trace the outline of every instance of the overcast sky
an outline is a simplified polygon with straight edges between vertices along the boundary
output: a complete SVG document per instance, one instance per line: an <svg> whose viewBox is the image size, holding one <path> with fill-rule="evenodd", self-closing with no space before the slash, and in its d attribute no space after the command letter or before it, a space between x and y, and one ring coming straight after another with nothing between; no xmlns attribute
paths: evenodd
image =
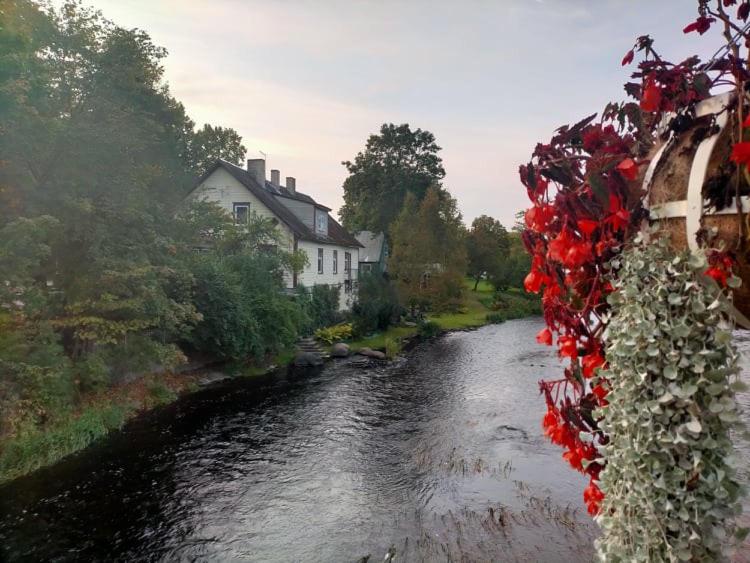
<svg viewBox="0 0 750 563"><path fill-rule="evenodd" d="M337 211L342 202L342 183L347 174L340 161L353 158L383 122L405 123L433 132L442 148L447 186L456 198L468 224L476 215L490 214L510 226L516 211L526 207L526 196L517 179L518 164L527 161L536 141L547 141L555 127L600 110L607 101L623 99L622 85L631 71L619 62L638 34L651 34L661 55L680 59L690 54L710 55L719 38L682 34L681 29L695 18L695 0L501 0L491 1L225 0L90 0L104 15L123 27L141 27L170 52L164 64L170 88L196 122L233 127L242 135L250 158L268 153L268 167L297 178L297 187Z"/></svg>

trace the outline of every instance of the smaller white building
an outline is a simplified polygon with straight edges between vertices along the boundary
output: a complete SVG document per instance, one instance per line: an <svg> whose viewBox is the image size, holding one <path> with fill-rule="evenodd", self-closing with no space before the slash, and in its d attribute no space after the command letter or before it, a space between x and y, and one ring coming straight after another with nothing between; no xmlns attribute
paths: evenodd
<svg viewBox="0 0 750 563"><path fill-rule="evenodd" d="M291 290L302 284L307 287L325 285L337 287L340 292L340 309L345 310L350 308L356 298L359 251L363 246L334 219L330 215L330 208L318 203L310 196L297 191L295 178L287 177L285 186L280 185L280 171L271 169L271 180L266 180L265 159L252 159L247 161L247 170L219 159L198 180L195 187L187 197L215 202L233 215L238 222L247 221L251 212L275 219L285 250L301 250L307 254L308 264L300 274L286 272L284 277L286 287Z"/></svg>

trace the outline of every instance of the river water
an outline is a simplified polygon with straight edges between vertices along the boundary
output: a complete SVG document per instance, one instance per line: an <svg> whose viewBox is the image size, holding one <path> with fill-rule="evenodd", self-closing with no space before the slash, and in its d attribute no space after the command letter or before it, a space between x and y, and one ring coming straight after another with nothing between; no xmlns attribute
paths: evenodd
<svg viewBox="0 0 750 563"><path fill-rule="evenodd" d="M110 438L54 466L0 488L0 561L297 561L354 562L371 554L370 562L381 562L390 549L398 561L591 561L595 529L580 499L586 480L566 466L558 450L543 438L540 423L544 408L536 383L541 377L558 376L559 365L552 349L534 343L541 319L525 319L449 335L421 344L393 364L370 364L355 358L330 363L318 374L281 373L226 381L141 417Z"/></svg>

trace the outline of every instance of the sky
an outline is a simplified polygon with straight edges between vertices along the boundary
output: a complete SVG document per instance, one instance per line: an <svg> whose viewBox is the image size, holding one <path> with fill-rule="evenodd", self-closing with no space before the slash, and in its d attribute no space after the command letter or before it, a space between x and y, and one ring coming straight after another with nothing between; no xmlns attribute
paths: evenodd
<svg viewBox="0 0 750 563"><path fill-rule="evenodd" d="M526 195L518 180L517 167L528 160L536 142L547 142L557 127L601 110L608 101L625 99L622 85L635 67L620 67L620 61L638 35L651 34L660 55L675 60L694 54L710 57L720 38L681 33L684 26L696 18L696 0L400 0L88 0L121 27L142 29L170 53L164 61L165 77L174 96L184 104L193 121L236 128L252 159L267 153L267 167L297 178L297 188L337 211L343 202L344 160L352 160L384 122L401 123L431 131L436 137L447 174L444 184L457 199L466 223L486 213L510 227L517 211L527 207Z"/></svg>

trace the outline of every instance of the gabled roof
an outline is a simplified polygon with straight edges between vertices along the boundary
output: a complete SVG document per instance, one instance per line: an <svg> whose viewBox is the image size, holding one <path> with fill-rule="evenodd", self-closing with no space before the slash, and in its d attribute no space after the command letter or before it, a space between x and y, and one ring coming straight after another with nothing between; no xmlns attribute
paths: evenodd
<svg viewBox="0 0 750 563"><path fill-rule="evenodd" d="M359 262L380 262L385 241L384 232L376 233L369 231L361 231L356 234L356 238L363 248L360 252Z"/></svg>
<svg viewBox="0 0 750 563"><path fill-rule="evenodd" d="M297 238L327 244L334 244L342 246L358 247L362 246L358 241L330 216L328 222L328 231L327 235L316 233L310 229L289 209L274 197L274 191L267 189L269 185L278 190L279 186L275 186L269 182L265 182L266 187L261 187L257 180L245 170L219 158L196 182L191 193L219 168L223 168L247 189L284 223L288 226ZM304 194L297 194L302 197L292 198L329 210L327 207L317 204L311 197Z"/></svg>

